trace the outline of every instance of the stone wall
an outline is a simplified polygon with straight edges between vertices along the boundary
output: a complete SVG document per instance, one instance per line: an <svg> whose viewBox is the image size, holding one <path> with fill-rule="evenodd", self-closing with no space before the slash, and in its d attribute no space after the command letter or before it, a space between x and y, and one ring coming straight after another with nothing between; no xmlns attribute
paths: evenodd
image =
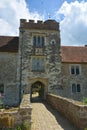
<svg viewBox="0 0 87 130"><path fill-rule="evenodd" d="M0 111L0 118L3 117L7 118L6 117L6 116L9 117L11 117L11 119L14 119L13 123L11 122L12 120L7 119L8 124L7 122L5 126L7 126L7 128L10 128L15 127L24 123L25 122L27 122L29 126L29 123L31 126L31 116L32 108L29 102L30 101L29 96L29 94L25 94L27 95L24 95L22 100L20 106L16 108L6 109L8 110L4 109L6 110L2 109ZM1 126L0 126L1 129L3 127Z"/></svg>
<svg viewBox="0 0 87 130"><path fill-rule="evenodd" d="M31 117L32 107L30 103L30 95L29 94L25 94L22 99L22 101L19 108L19 113L21 116L23 122L26 121L30 123L31 123Z"/></svg>
<svg viewBox="0 0 87 130"><path fill-rule="evenodd" d="M0 52L0 84L3 84L4 86L4 105L9 105L7 106L11 105L9 106L13 105L17 105L18 103L18 90L16 81L17 77L17 66L18 56L17 58L18 54L16 53Z"/></svg>
<svg viewBox="0 0 87 130"><path fill-rule="evenodd" d="M79 75L71 75L70 72L70 65L73 65L69 63L62 63L62 81L63 91L63 95L62 96L70 98L77 100L81 100L84 98L82 97L87 97L87 77L86 79L87 75L86 71L87 73L87 64L82 64L84 63L80 64L77 64L81 66L81 74ZM72 92L72 88L71 90L72 84L73 83L79 83L81 86L81 92L73 93ZM74 63L73 63L74 65L76 64Z"/></svg>
<svg viewBox="0 0 87 130"><path fill-rule="evenodd" d="M47 97L47 101L50 105L51 103L51 106L59 112L63 114L66 118L70 120L70 122L72 122L75 126L81 130L84 130L86 128L87 130L87 105L83 105L81 102L77 102L74 100L72 100L58 96L56 96L52 94L48 94Z"/></svg>

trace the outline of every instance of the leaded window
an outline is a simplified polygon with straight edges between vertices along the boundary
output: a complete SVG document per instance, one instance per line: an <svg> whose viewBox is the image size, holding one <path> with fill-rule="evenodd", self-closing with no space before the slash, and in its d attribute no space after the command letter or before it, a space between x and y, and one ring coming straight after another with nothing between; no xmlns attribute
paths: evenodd
<svg viewBox="0 0 87 130"><path fill-rule="evenodd" d="M74 75L79 75L81 72L81 67L78 65L72 65L70 71L71 74Z"/></svg>
<svg viewBox="0 0 87 130"><path fill-rule="evenodd" d="M80 84L73 83L72 86L72 93L74 93L81 92L81 88Z"/></svg>
<svg viewBox="0 0 87 130"><path fill-rule="evenodd" d="M45 43L45 39L44 36L33 36L33 46L36 47L44 47Z"/></svg>
<svg viewBox="0 0 87 130"><path fill-rule="evenodd" d="M44 71L45 68L44 67L45 61L44 63L44 58L42 57L33 57L32 60L32 71Z"/></svg>
<svg viewBox="0 0 87 130"><path fill-rule="evenodd" d="M33 44L36 48L36 36L34 36L33 39Z"/></svg>

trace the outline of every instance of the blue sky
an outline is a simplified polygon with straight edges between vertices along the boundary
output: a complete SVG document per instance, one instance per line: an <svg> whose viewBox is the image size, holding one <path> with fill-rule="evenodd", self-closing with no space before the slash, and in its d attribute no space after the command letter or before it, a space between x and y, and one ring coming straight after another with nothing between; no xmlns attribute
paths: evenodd
<svg viewBox="0 0 87 130"><path fill-rule="evenodd" d="M44 14L45 19L48 19L49 18L49 14L51 18L54 19L55 18L55 14L56 12L62 5L65 1L65 0L30 0L26 0L27 5L31 12L32 11L35 12L33 11L38 11L39 14ZM68 3L76 1L74 0L66 0L68 2ZM77 0L80 1L82 0Z"/></svg>
<svg viewBox="0 0 87 130"><path fill-rule="evenodd" d="M31 0L33 1L29 0L26 0L27 4L28 2L28 6L31 12L32 11L38 11L38 13L44 14L46 20L48 17L49 19L48 14L50 14L53 19L55 14L55 13L58 9L59 8L60 8L64 0Z"/></svg>
<svg viewBox="0 0 87 130"><path fill-rule="evenodd" d="M61 45L79 45L83 46L83 45L87 44L87 0L0 0L0 35L17 36L19 35L19 33L20 19L23 18L28 20L30 19L34 19L35 21L39 20L43 20L44 21L48 19L49 19L49 13L50 15L50 19L54 19L60 23Z"/></svg>

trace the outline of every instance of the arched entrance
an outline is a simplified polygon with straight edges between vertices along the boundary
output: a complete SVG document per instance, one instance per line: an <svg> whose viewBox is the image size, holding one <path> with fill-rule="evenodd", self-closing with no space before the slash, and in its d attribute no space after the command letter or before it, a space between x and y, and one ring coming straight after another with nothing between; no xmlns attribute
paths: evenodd
<svg viewBox="0 0 87 130"><path fill-rule="evenodd" d="M44 95L45 97L44 93L45 95L45 88L44 84L39 81L37 81L31 85L31 101L34 102L38 102L44 100Z"/></svg>

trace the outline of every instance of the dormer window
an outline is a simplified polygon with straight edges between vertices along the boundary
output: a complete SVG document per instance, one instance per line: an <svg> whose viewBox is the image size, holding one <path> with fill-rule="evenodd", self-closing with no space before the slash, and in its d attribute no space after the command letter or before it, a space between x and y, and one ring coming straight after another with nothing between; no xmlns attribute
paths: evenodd
<svg viewBox="0 0 87 130"><path fill-rule="evenodd" d="M40 47L44 47L45 42L44 37L45 36L39 36L35 35L37 36L33 36L33 46L39 48Z"/></svg>

